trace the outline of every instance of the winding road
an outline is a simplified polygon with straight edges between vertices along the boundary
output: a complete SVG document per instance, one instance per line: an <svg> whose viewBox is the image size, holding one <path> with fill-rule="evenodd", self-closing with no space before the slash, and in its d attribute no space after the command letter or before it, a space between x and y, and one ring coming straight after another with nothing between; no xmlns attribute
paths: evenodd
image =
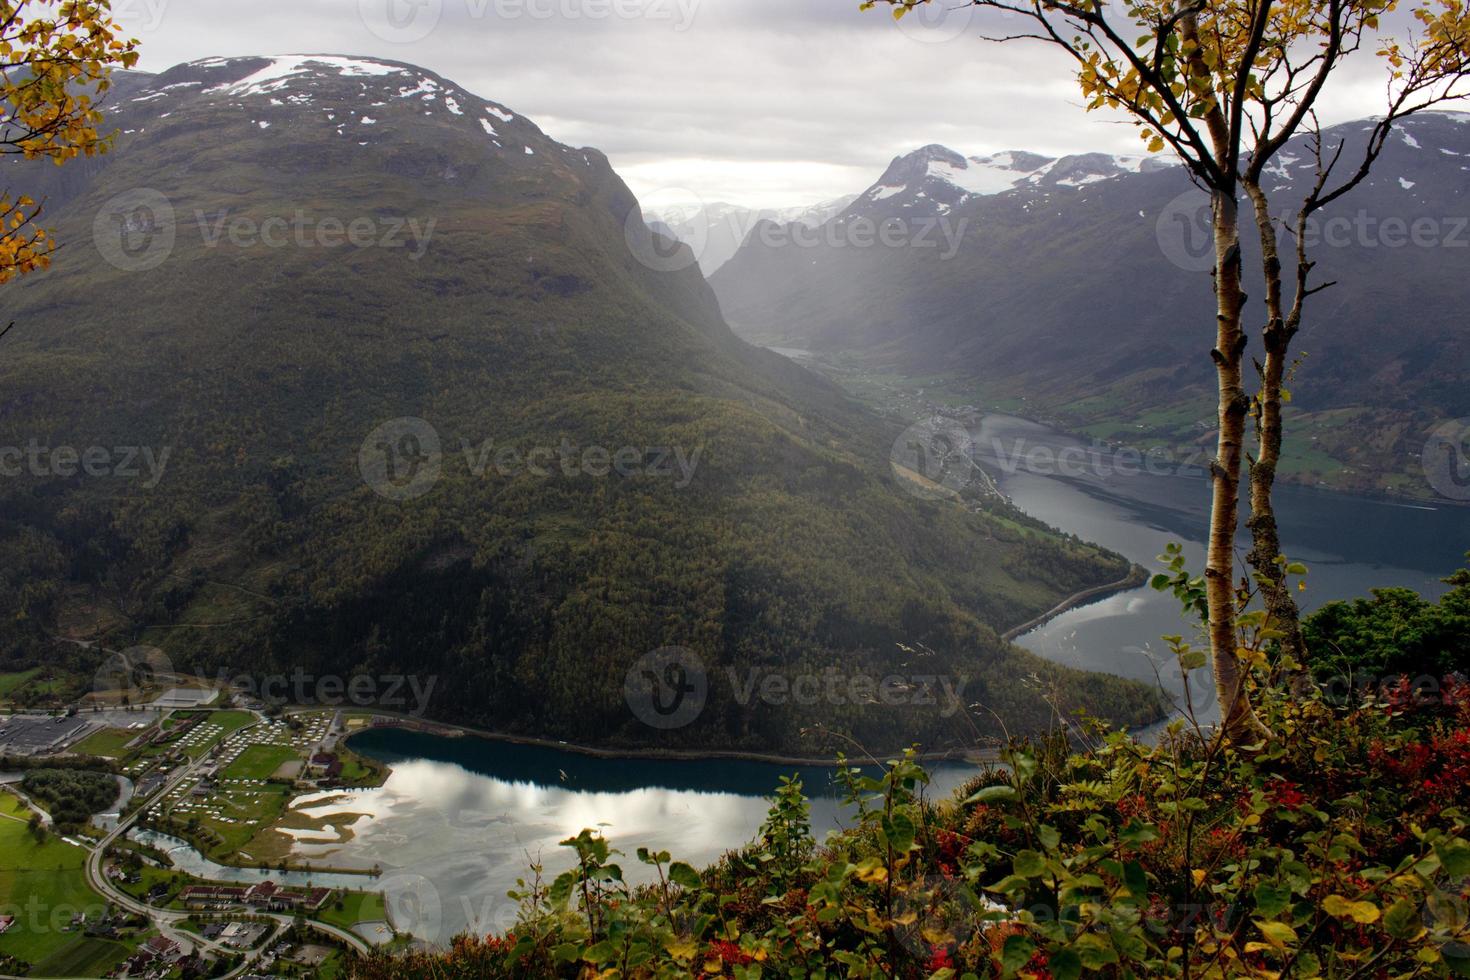
<svg viewBox="0 0 1470 980"><path fill-rule="evenodd" d="M128 830L148 806L191 778L209 759L205 753L180 768L148 799L139 801L133 812L120 818L116 827L91 848L85 870L90 884L100 894L116 905L135 914L147 916L163 935L189 949L200 947L220 954L232 954L236 951L179 928L179 923L192 915L187 912L157 908L120 890L103 872L104 855L108 847ZM282 913L265 913L250 911L252 917L267 917L278 924L271 937L254 952L247 954L241 966L225 976L238 976L286 929L296 921L296 917ZM305 919L305 926L339 940L358 953L365 955L371 950L369 944L354 933L327 923ZM230 913L215 913L204 916L210 918L230 918ZM256 725L263 724L258 715Z"/></svg>

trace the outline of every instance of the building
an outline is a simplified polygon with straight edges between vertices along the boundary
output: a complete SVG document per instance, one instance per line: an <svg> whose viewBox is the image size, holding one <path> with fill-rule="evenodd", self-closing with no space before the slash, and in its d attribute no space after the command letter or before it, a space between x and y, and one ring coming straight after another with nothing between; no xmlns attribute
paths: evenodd
<svg viewBox="0 0 1470 980"><path fill-rule="evenodd" d="M309 773L321 778L334 779L340 777L342 770L342 762L336 754L331 752L318 752L311 757L308 769Z"/></svg>
<svg viewBox="0 0 1470 980"><path fill-rule="evenodd" d="M139 952L146 955L151 959L169 963L177 962L183 955L183 951L179 944L161 935L152 937L141 947Z"/></svg>
<svg viewBox="0 0 1470 980"><path fill-rule="evenodd" d="M207 910L220 910L243 905L274 911L317 911L327 904L333 893L332 889L282 887L268 880L248 886L214 885L190 885L181 890L178 897L190 909Z"/></svg>

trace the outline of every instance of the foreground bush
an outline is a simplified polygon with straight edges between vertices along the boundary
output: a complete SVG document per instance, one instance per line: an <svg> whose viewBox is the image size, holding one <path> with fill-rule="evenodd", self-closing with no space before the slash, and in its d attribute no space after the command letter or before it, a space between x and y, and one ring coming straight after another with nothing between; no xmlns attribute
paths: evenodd
<svg viewBox="0 0 1470 980"><path fill-rule="evenodd" d="M546 886L533 876L518 893L522 915L511 935L460 939L449 953L358 964L361 977L1028 977L1400 977L1470 975L1470 931L1465 912L1470 853L1463 802L1470 773L1470 687L1451 680L1436 699L1369 700L1346 709L1329 703L1314 689L1257 691L1262 714L1276 736L1269 744L1236 751L1179 722L1154 746L1118 733L1010 745L1007 767L990 770L950 801L925 800L926 774L911 756L891 761L877 778L843 770L855 826L819 845L811 836L799 783L780 787L757 841L703 873L640 850L635 859L652 866L654 885L631 888L608 841L588 830L568 842L578 866Z"/></svg>

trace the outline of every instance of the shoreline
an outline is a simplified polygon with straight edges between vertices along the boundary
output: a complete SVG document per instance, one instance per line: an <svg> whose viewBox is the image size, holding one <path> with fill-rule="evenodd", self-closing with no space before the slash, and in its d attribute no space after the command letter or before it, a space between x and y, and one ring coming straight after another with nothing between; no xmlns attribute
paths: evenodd
<svg viewBox="0 0 1470 980"><path fill-rule="evenodd" d="M390 724L372 725L342 737L343 745L363 731L387 727L450 738L472 737L499 743L551 749L602 759L666 761L739 761L829 769L838 768L835 758L792 755L772 752L710 749L679 749L588 746L550 738L493 731L469 725L432 720L383 709L373 709L365 713L374 719L386 719ZM1145 569L1135 563L1123 579L1079 591L1045 612L1001 635L1002 642L1008 643L1064 613L1097 599L1109 597L1144 585L1149 577ZM968 748L918 754L918 762L958 762L978 768L1001 762L999 749ZM869 753L872 758L886 759L902 755L907 746L896 751ZM849 758L849 764L872 764Z"/></svg>
<svg viewBox="0 0 1470 980"><path fill-rule="evenodd" d="M789 765L828 769L839 768L834 757L806 757L767 752L709 749L612 748L581 745L559 740L491 731L453 723L432 721L374 708L369 714L376 718L386 718L391 724L371 726L345 736L345 741L372 728L395 728L448 738L472 737L494 742L544 748L604 759L667 761L745 761L776 765ZM971 749L920 753L919 761L958 762L978 767L1000 761L999 750ZM901 755L904 749L894 752L875 752L870 755L881 760ZM848 758L849 765L868 765L870 761Z"/></svg>
<svg viewBox="0 0 1470 980"><path fill-rule="evenodd" d="M1069 597L1051 609L1001 635L1002 641L1009 643L1065 613L1094 600L1108 597L1140 587L1149 581L1148 571L1135 563L1126 577L1115 582L1083 590Z"/></svg>

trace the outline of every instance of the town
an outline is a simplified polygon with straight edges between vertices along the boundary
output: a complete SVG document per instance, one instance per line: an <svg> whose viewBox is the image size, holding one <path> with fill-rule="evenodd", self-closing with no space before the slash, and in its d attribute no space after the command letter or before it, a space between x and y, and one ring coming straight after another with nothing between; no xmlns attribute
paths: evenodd
<svg viewBox="0 0 1470 980"><path fill-rule="evenodd" d="M372 714L350 709L292 707L261 702L252 693L184 675L153 676L143 690L97 690L30 703L51 672L34 669L0 678L0 855L0 903L0 974L50 976L173 977L336 976L349 954L411 941L396 935L373 868L326 868L292 853L301 816L290 805L299 797L379 784L387 768L353 753L344 743L348 735L373 723ZM66 685L50 678L58 696Z"/></svg>

